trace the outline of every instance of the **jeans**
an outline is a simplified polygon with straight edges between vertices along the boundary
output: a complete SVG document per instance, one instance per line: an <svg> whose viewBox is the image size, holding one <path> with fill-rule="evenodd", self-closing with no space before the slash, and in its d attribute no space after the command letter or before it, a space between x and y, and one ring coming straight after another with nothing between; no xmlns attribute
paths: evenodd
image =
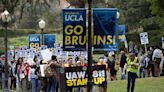
<svg viewBox="0 0 164 92"><path fill-rule="evenodd" d="M48 87L47 92L56 92L56 85L57 83L55 78L54 77L54 76L50 77L49 78L48 83Z"/></svg>
<svg viewBox="0 0 164 92"><path fill-rule="evenodd" d="M128 81L127 88L127 92L130 92L130 86L131 88L131 92L134 92L135 82L135 78L136 80L137 74L136 73L128 72ZM132 84L131 85L131 83L132 83Z"/></svg>
<svg viewBox="0 0 164 92"><path fill-rule="evenodd" d="M121 68L121 80L125 80L126 78L126 71L124 71L124 68ZM123 75L123 73L124 73L124 74Z"/></svg>
<svg viewBox="0 0 164 92"><path fill-rule="evenodd" d="M37 92L38 88L38 79L34 78L31 78L31 80L32 92Z"/></svg>
<svg viewBox="0 0 164 92"><path fill-rule="evenodd" d="M140 67L139 72L139 77L141 78L145 78L145 74L146 75L144 67Z"/></svg>

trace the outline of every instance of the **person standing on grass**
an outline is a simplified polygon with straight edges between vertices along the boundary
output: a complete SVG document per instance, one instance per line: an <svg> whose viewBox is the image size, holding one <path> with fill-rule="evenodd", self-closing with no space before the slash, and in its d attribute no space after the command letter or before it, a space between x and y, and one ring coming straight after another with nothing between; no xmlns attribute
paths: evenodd
<svg viewBox="0 0 164 92"><path fill-rule="evenodd" d="M124 65L127 67L128 77L127 90L127 92L130 92L130 88L131 88L131 92L134 92L135 82L136 77L137 79L138 65L139 67L138 60L138 59L135 55L135 53L131 52L129 57L127 57L126 61L128 62Z"/></svg>
<svg viewBox="0 0 164 92"><path fill-rule="evenodd" d="M160 75L160 63L162 59L162 52L159 47L160 46L156 46L156 48L153 53L152 59L154 62L154 73L155 77L159 77Z"/></svg>
<svg viewBox="0 0 164 92"><path fill-rule="evenodd" d="M119 52L122 54L121 57L120 63L121 73L121 80L125 80L126 78L126 71L123 70L125 70L124 67L126 63L126 60L127 56L126 56L124 51Z"/></svg>
<svg viewBox="0 0 164 92"><path fill-rule="evenodd" d="M139 78L144 78L146 76L145 67L145 57L146 59L145 52L144 51L140 52L142 53L140 57L139 58Z"/></svg>

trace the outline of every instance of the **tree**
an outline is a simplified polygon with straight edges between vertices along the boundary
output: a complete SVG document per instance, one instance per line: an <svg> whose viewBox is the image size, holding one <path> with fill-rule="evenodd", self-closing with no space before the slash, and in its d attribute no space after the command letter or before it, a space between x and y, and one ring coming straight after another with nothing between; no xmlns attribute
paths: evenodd
<svg viewBox="0 0 164 92"><path fill-rule="evenodd" d="M156 16L156 21L161 28L163 28L164 26L164 0L151 0L151 7L150 8L152 12L152 14L155 14Z"/></svg>
<svg viewBox="0 0 164 92"><path fill-rule="evenodd" d="M127 26L129 31L130 30L137 29L141 27L145 29L143 30L154 29L159 28L157 22L156 24L156 19L154 15L152 14L150 9L151 3L149 0L110 0L110 4L111 2L113 6L118 8L121 15L120 20L119 18L120 23L125 23Z"/></svg>

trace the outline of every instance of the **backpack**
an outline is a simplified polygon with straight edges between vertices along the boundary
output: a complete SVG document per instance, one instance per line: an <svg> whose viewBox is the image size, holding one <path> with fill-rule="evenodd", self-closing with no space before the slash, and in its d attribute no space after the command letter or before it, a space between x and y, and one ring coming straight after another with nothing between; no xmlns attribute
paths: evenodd
<svg viewBox="0 0 164 92"><path fill-rule="evenodd" d="M51 65L47 65L44 71L45 77L51 77L55 74L54 73L51 67L49 66Z"/></svg>

